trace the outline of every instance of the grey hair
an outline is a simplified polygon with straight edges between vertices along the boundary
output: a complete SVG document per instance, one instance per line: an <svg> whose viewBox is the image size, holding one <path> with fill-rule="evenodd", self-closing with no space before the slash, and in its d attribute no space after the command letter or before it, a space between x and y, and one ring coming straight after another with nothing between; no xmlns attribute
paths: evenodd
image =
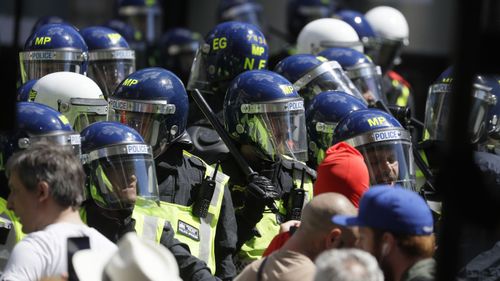
<svg viewBox="0 0 500 281"><path fill-rule="evenodd" d="M71 149L51 143L37 143L24 150L17 152L10 157L6 165L6 176L9 177L15 172L22 184L26 187L28 191L34 191L38 183L43 181L47 183L49 187L49 194L60 206L76 208L80 206L83 200L83 194L85 179L85 174L80 160L76 157Z"/></svg>
<svg viewBox="0 0 500 281"><path fill-rule="evenodd" d="M319 255L315 261L317 269L314 281L384 281L384 276L376 259L369 253L361 250L351 248L353 249L334 249L328 250Z"/></svg>

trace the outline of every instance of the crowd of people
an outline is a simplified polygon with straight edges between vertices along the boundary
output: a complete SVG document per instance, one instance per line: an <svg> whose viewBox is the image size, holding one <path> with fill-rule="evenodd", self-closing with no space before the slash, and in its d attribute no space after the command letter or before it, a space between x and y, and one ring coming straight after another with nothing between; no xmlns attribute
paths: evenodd
<svg viewBox="0 0 500 281"><path fill-rule="evenodd" d="M219 0L217 10L218 24L203 36L182 27L161 31L161 7L156 1L120 1L117 17L98 26L76 27L56 15L39 19L19 56L20 83L18 88L14 131L0 132L0 280L141 280L334 281L381 280L398 281L435 280L442 194L434 184L443 160L435 153L445 143L454 81L453 65L446 69L428 89L424 123L417 121L413 112L415 98L409 83L393 69L401 60L401 52L409 43L409 28L403 13L390 6L378 6L362 12L335 5L334 1L288 0L287 7L288 42L272 54L266 39L270 35L262 21L262 6L254 0ZM477 164L491 188L498 187L500 124L500 76L477 74L472 89L471 117L467 128ZM495 236L481 245L470 244L462 268L457 279L498 278Z"/></svg>

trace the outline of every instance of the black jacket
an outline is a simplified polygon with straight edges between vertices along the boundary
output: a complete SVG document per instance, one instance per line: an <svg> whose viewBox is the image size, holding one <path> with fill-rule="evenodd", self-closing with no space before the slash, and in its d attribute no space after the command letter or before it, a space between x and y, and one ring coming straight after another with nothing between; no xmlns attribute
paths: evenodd
<svg viewBox="0 0 500 281"><path fill-rule="evenodd" d="M193 198L196 198L196 188L203 181L205 173L205 167L203 163L195 157L188 157L183 154L183 146L175 144L156 159L157 176L159 184L160 201L174 203L179 205L188 206L193 203ZM230 280L236 276L236 269L234 265L232 257L236 249L236 235L237 231L236 220L232 201L228 187L226 186L224 192L223 200L217 226L215 241L216 276L224 280Z"/></svg>
<svg viewBox="0 0 500 281"><path fill-rule="evenodd" d="M174 232L168 221L164 226L163 232L159 242L171 251L175 258L178 264L180 272L180 276L183 280L190 281L209 281L220 280L211 274L210 270L205 263L192 255L191 254L188 246L174 238ZM127 210L116 212L111 212L101 209L92 202L87 201L85 205L88 226L95 228L113 242L116 243L124 235L129 232L135 231L135 220L131 218L132 210Z"/></svg>

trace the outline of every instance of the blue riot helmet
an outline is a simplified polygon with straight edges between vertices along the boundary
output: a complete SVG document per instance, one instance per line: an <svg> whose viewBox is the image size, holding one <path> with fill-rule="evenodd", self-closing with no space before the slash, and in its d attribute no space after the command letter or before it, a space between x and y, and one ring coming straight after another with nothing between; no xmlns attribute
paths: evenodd
<svg viewBox="0 0 500 281"><path fill-rule="evenodd" d="M28 148L29 146L38 142L48 142L63 146L71 146L76 156L80 156L80 135L73 130L69 122L65 116L48 106L33 102L18 102L16 105L16 121L14 130L3 135L2 140L2 157L3 163L6 163L7 159L14 153L20 150Z"/></svg>
<svg viewBox="0 0 500 281"><path fill-rule="evenodd" d="M310 22L317 19L330 17L334 13L335 7L335 1L329 0L289 0L287 6L287 13L286 17L287 21L287 27L290 34L295 40L304 26Z"/></svg>
<svg viewBox="0 0 500 281"><path fill-rule="evenodd" d="M162 36L159 43L159 54L160 64L165 68L170 70L178 75L185 84L187 84L192 64L201 41L201 35L184 28L172 28L165 32Z"/></svg>
<svg viewBox="0 0 500 281"><path fill-rule="evenodd" d="M450 106L453 80L453 67L448 67L429 88L426 104L424 126L425 130L424 135L424 140L433 141L444 141L449 121ZM470 135L472 144L476 144L485 140L488 129L488 114L491 108L496 105L497 101L496 97L492 93L492 89L485 81L485 76L476 76L472 91L472 102L469 123L467 128Z"/></svg>
<svg viewBox="0 0 500 281"><path fill-rule="evenodd" d="M161 5L155 0L118 0L118 13L120 17L133 26L142 33L147 43L152 44L158 39L161 33L162 17Z"/></svg>
<svg viewBox="0 0 500 281"><path fill-rule="evenodd" d="M303 99L299 95L290 82L280 75L266 70L252 70L240 74L231 82L225 97L223 113L226 129L232 138L240 144L250 145L259 159L274 162L278 160L281 155L286 155L301 161L307 161L307 135L305 123L305 116Z"/></svg>
<svg viewBox="0 0 500 281"><path fill-rule="evenodd" d="M334 61L329 61L325 58L308 54L296 54L288 57L279 62L276 66L274 71L288 79L292 83L295 90L305 99L306 106L314 96L322 92L330 90L336 90L343 91L356 97L363 101L363 97L356 87L346 75L339 64Z"/></svg>
<svg viewBox="0 0 500 281"><path fill-rule="evenodd" d="M239 74L247 70L262 69L266 67L268 59L268 48L266 40L263 34L256 26L245 23L231 21L218 24L217 26L208 33L198 50L191 69L191 74L187 86L188 90L198 89L203 92L213 94L220 95L222 100L230 81Z"/></svg>
<svg viewBox="0 0 500 281"><path fill-rule="evenodd" d="M34 84L39 80L37 79L33 79L28 81L27 82L22 84L17 90L17 96L16 100L19 101L29 101L30 99L30 93Z"/></svg>
<svg viewBox="0 0 500 281"><path fill-rule="evenodd" d="M104 26L116 31L126 40L132 50L133 49L135 51L135 55L136 69L144 68L147 64L147 48L146 44L143 40L143 34L133 26L129 24L124 21L117 19L113 19L106 22Z"/></svg>
<svg viewBox="0 0 500 281"><path fill-rule="evenodd" d="M262 6L257 1L253 0L222 0L218 2L217 15L217 22L234 21L243 22L255 25L256 26L261 27L262 20L261 16L262 12Z"/></svg>
<svg viewBox="0 0 500 281"><path fill-rule="evenodd" d="M317 94L312 100L310 104L306 109L306 125L308 134L309 146L309 163L315 167L323 161L326 151L332 144L334 130L341 119L353 111L367 108L366 104L351 95L341 91L327 91Z"/></svg>
<svg viewBox="0 0 500 281"><path fill-rule="evenodd" d="M363 14L359 12L352 10L344 9L338 12L333 16L346 22L354 28L365 48L365 50L368 50L376 39L376 34L375 32Z"/></svg>
<svg viewBox="0 0 500 281"><path fill-rule="evenodd" d="M185 132L189 107L187 93L181 81L176 75L169 71L162 68L153 67L139 70L131 74L123 81L119 85L113 94L109 98L109 106L108 121L118 121L131 127L138 131L147 143L151 145L153 149L153 153L155 158L162 154L168 147L172 143L182 137Z"/></svg>
<svg viewBox="0 0 500 281"><path fill-rule="evenodd" d="M491 95L495 96L496 102L490 109L488 114L487 121L487 127L488 137L495 140L500 140L500 75L483 75L478 78L483 80L481 84L491 88Z"/></svg>
<svg viewBox="0 0 500 281"><path fill-rule="evenodd" d="M159 201L158 188L152 150L151 146L145 143L140 134L132 128L120 123L103 121L92 124L84 129L81 133L82 145L82 161L87 177L87 193L100 208L112 210L118 210L133 207L137 200L145 200L145 202L153 203Z"/></svg>
<svg viewBox="0 0 500 281"><path fill-rule="evenodd" d="M34 32L40 27L46 24L55 23L65 23L65 20L62 18L58 16L42 16L44 17L40 17L34 25L31 31L32 33Z"/></svg>
<svg viewBox="0 0 500 281"><path fill-rule="evenodd" d="M106 98L111 94L119 83L128 75L135 71L135 51L131 50L126 40L118 32L108 28L99 26L93 26L82 29L80 32L88 46L89 51L88 76L98 84Z"/></svg>
<svg viewBox="0 0 500 281"><path fill-rule="evenodd" d="M29 36L27 40L23 51L19 53L20 66L22 82L24 83L32 79L37 79L49 73L61 71L76 72L76 73L85 74L87 61L88 52L86 43L75 27L67 24L47 24L42 26Z"/></svg>
<svg viewBox="0 0 500 281"><path fill-rule="evenodd" d="M415 190L415 176L411 137L409 132L403 128L401 124L391 115L383 111L376 109L365 109L352 112L340 121L334 131L333 144L343 141L356 148L363 156L369 172L370 181L370 185L383 184L399 184L409 189Z"/></svg>
<svg viewBox="0 0 500 281"><path fill-rule="evenodd" d="M373 105L376 101L380 100L386 104L387 104L386 96L382 91L382 75L380 67L375 65L367 56L362 53L351 48L343 48L340 47L334 48L327 49L317 54L326 58L330 61L335 61L339 63L347 75L362 95L369 105Z"/></svg>

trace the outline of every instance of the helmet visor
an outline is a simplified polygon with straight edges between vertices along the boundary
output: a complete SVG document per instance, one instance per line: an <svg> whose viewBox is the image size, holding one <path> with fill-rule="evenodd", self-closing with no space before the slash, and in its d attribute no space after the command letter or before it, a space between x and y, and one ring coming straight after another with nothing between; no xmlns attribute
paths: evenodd
<svg viewBox="0 0 500 281"><path fill-rule="evenodd" d="M212 94L212 91L210 87L210 83L208 77L208 72L211 71L215 72L215 69L208 69L207 64L205 58L206 57L205 53L208 53L210 47L207 43L202 43L199 48L192 63L190 76L187 85L187 90L193 91L191 90L197 89L202 92Z"/></svg>
<svg viewBox="0 0 500 281"><path fill-rule="evenodd" d="M381 66L383 71L387 71L388 69L392 67L399 58L401 53L404 46L408 44L408 40L403 40L383 39L379 39L371 40L370 45L369 52L367 52L367 55L372 58L375 64Z"/></svg>
<svg viewBox="0 0 500 281"><path fill-rule="evenodd" d="M132 6L124 6L119 9L119 13L122 17L126 18L127 22L133 26L137 30L144 34L148 43L154 43L160 35L162 22L161 11L157 6L148 7Z"/></svg>
<svg viewBox="0 0 500 281"><path fill-rule="evenodd" d="M100 149L84 155L85 163L89 165L90 173L88 185L90 190L90 195L100 208L117 210L132 207L136 201L138 197L148 200L155 201L159 200L157 183L153 157L151 153L151 147L143 144L129 144Z"/></svg>
<svg viewBox="0 0 500 281"><path fill-rule="evenodd" d="M316 137L316 141L312 141L309 143L310 155L314 156L314 159L316 159L316 164L320 164L323 161L326 154L326 150L332 145L333 141L333 133L339 122L316 122L314 128Z"/></svg>
<svg viewBox="0 0 500 281"><path fill-rule="evenodd" d="M62 71L73 72L83 74L84 70L83 68L87 54L80 51L57 51L50 50L46 51L34 51L20 52L19 54L21 74L22 84L33 79L38 79L50 73Z"/></svg>
<svg viewBox="0 0 500 281"><path fill-rule="evenodd" d="M388 103L382 91L382 80L381 71L380 67L373 65L368 64L364 64L360 66L346 71L348 76L359 91L368 105L373 105L380 100L386 104Z"/></svg>
<svg viewBox="0 0 500 281"><path fill-rule="evenodd" d="M79 132L89 125L96 122L103 121L107 121L108 104L106 100L102 99L71 98L69 103L59 103L59 111L69 118L73 128L75 131Z"/></svg>
<svg viewBox="0 0 500 281"><path fill-rule="evenodd" d="M245 3L243 4L237 5L226 10L222 12L221 17L222 21L237 21L252 24L256 26L261 26L262 21L261 20L261 10L260 6L254 3Z"/></svg>
<svg viewBox="0 0 500 281"><path fill-rule="evenodd" d="M257 143L265 154L273 160L276 160L276 154L281 155L286 155L301 161L307 161L307 135L305 121L305 113L302 99L289 101L266 104L243 104L241 108L242 112L247 114L247 127L248 133L253 142Z"/></svg>
<svg viewBox="0 0 500 281"><path fill-rule="evenodd" d="M451 84L438 83L440 84L435 84L430 87L426 104L425 119L424 125L425 127L425 139L444 141L447 130L447 126L449 119L449 114L451 91ZM491 93L491 88L485 87L478 84L474 84L473 89L473 100L470 108L471 110L468 128L472 143L476 143L485 135L487 128L486 120L489 110L497 101Z"/></svg>
<svg viewBox="0 0 500 281"><path fill-rule="evenodd" d="M90 60L87 75L97 83L104 94L106 99L111 95L120 82L124 80L127 76L135 71L135 54L133 50L123 50L119 51L102 53L90 53Z"/></svg>
<svg viewBox="0 0 500 281"><path fill-rule="evenodd" d="M52 143L63 146L67 147L71 147L74 155L80 158L81 154L81 144L80 135L70 132L61 133L50 135L38 135L30 136L28 140L24 139L20 139L18 145L22 149L28 148L30 144L32 144L39 142L45 142Z"/></svg>
<svg viewBox="0 0 500 281"><path fill-rule="evenodd" d="M332 90L343 91L367 103L361 94L336 61L328 61L315 68L296 81L293 86L306 101L310 101L313 97L322 92Z"/></svg>

